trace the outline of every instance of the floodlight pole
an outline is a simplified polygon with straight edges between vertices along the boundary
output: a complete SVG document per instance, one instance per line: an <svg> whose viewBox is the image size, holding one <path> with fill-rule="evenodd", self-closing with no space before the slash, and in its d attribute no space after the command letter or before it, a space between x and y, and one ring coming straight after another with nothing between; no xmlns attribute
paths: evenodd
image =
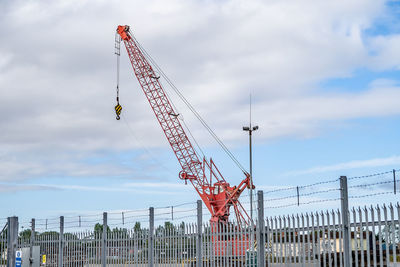
<svg viewBox="0 0 400 267"><path fill-rule="evenodd" d="M243 127L243 131L245 131L249 132L249 155L250 175L250 214L252 233L254 229L253 212L253 184L252 165L252 132L258 130L259 127L257 126L252 126L251 123L251 93L250 96L250 120L248 128L247 126L245 126ZM251 235L251 244L253 240L253 235ZM251 247L253 247L252 244Z"/></svg>
<svg viewBox="0 0 400 267"><path fill-rule="evenodd" d="M253 225L253 194L252 196L253 188L253 184L252 165L252 132L258 130L259 127L258 126L254 126L252 127L250 122L250 127L243 127L243 130L249 132L249 156L250 174L250 217Z"/></svg>

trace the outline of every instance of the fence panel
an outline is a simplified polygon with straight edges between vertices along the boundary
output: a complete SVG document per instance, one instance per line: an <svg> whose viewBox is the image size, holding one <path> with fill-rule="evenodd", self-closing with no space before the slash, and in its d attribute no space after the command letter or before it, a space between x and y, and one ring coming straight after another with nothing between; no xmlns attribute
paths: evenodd
<svg viewBox="0 0 400 267"><path fill-rule="evenodd" d="M344 234L341 222L341 214L339 210L286 216L268 217L265 221L265 261L267 266L325 266L329 267L344 266L344 251L343 238ZM371 208L363 207L353 208L350 212L350 246L351 266L355 267L374 266L400 266L399 259L400 228L399 224L400 206L390 204Z"/></svg>
<svg viewBox="0 0 400 267"><path fill-rule="evenodd" d="M31 232L26 229L19 233L17 248L40 247L41 266L52 267L100 267L104 264L111 267L126 266L149 266L153 262L154 266L195 266L202 262L202 266L267 266L271 267L284 266L324 266L329 267L344 266L344 230L342 212L332 210L310 213L268 217L264 218L264 222L256 224L257 229L232 223L224 225L205 223L198 227L197 223L187 223L173 224L169 222L155 227L152 234L149 228L136 228L132 229L118 228L103 230L95 227L93 231L77 231L73 232L53 231L35 232L34 238L30 236ZM361 207L353 208L348 212L349 224L349 248L352 267L376 266L399 266L399 254L400 230L399 224L400 208L399 203L381 206ZM6 266L7 257L7 231L2 231L0 237L0 267ZM250 244L252 239L258 240L255 244Z"/></svg>
<svg viewBox="0 0 400 267"><path fill-rule="evenodd" d="M7 264L7 224L6 220L1 220L0 229L1 230L0 235L0 265L1 267L5 267Z"/></svg>

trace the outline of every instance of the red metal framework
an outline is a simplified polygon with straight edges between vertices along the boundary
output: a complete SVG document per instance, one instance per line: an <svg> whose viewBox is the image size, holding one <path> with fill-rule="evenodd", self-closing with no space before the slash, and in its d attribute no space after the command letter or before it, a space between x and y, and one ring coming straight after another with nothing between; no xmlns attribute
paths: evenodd
<svg viewBox="0 0 400 267"><path fill-rule="evenodd" d="M152 66L144 55L139 46L129 31L129 26L118 26L117 33L124 43L135 74L150 105L167 139L181 166L182 170L179 174L180 179L190 182L198 193L212 215L211 221L219 223L228 223L229 213L231 205L234 209L236 217L239 224L249 224L249 217L245 210L238 199L243 190L250 187L250 176L246 173L246 178L237 186L230 186L219 171L212 160L208 161L205 158L201 161L186 134L178 118L178 115L174 110Z"/></svg>

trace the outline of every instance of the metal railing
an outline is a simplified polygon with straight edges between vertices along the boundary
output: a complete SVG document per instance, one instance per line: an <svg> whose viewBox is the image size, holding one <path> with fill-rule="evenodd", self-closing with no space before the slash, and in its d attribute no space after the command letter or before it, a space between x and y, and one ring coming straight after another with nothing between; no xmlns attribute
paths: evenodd
<svg viewBox="0 0 400 267"><path fill-rule="evenodd" d="M5 266L7 263L7 244L8 246L7 237L7 223L5 223L4 226L2 224L1 229L2 229L0 233L0 266Z"/></svg>
<svg viewBox="0 0 400 267"><path fill-rule="evenodd" d="M78 267L91 266L95 267L116 266L276 266L396 266L400 261L400 228L399 224L400 208L399 204L378 206L359 207L348 210L347 177L340 177L340 193L341 208L336 210L328 210L317 212L265 217L264 209L269 210L268 204L264 206L264 191L257 191L257 219L255 228L236 224L218 225L203 223L201 201L197 201L197 222L174 224L167 222L163 225L154 225L154 208L149 208L149 227L118 228L110 229L108 222L108 214L104 212L102 224L97 224L91 231L64 232L64 216L60 217L58 231L35 232L35 219L31 223L31 231L21 231L18 237L18 217L9 217L7 229L0 235L0 266L14 266L11 255L15 255L15 250L40 246L40 266L57 267Z"/></svg>
<svg viewBox="0 0 400 267"><path fill-rule="evenodd" d="M267 218L265 222L265 227L263 233L266 238L265 249L266 254L264 261L267 266L273 266L283 264L287 266L345 266L344 259L346 253L344 249L344 235L341 212L337 210L304 214L300 214ZM348 214L350 220L349 227L349 261L352 266L394 266L400 262L399 247L399 216L400 206L390 204L379 207L360 207L352 209Z"/></svg>

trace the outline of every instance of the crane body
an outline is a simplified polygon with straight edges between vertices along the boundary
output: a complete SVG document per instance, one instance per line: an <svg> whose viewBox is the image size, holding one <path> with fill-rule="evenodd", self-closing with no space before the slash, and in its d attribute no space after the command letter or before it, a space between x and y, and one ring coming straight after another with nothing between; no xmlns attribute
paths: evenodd
<svg viewBox="0 0 400 267"><path fill-rule="evenodd" d="M238 186L232 186L225 180L212 159L208 160L204 157L201 159L194 148L179 120L179 115L173 107L163 88L158 76L149 60L146 57L139 44L130 32L129 27L120 25L117 29L116 38L116 49L120 47L119 42L123 41L135 75L157 119L182 169L179 174L179 178L192 184L211 214L211 222L219 224L228 224L231 206L234 210L238 225L248 224L250 218L240 202L239 197L243 191L251 186L249 173L244 173L245 177ZM118 112L116 107L117 117L119 116Z"/></svg>

